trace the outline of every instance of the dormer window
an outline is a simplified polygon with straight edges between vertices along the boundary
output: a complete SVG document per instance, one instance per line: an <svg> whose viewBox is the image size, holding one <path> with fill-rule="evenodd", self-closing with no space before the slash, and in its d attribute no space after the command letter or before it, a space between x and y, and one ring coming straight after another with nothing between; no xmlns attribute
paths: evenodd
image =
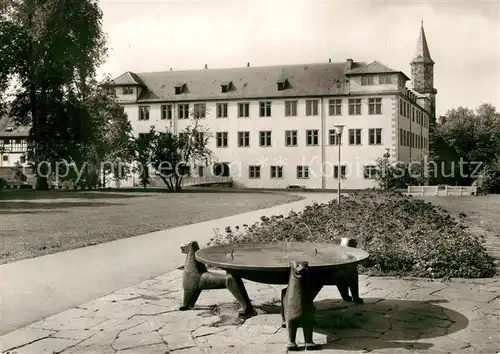
<svg viewBox="0 0 500 354"><path fill-rule="evenodd" d="M282 91L286 89L287 89L288 85L288 80L285 78L281 78L277 80L277 87L278 91Z"/></svg>
<svg viewBox="0 0 500 354"><path fill-rule="evenodd" d="M128 86L124 86L123 89L123 95L126 95L133 94L133 88Z"/></svg>
<svg viewBox="0 0 500 354"><path fill-rule="evenodd" d="M231 90L232 82L230 81L226 82L223 82L221 85L221 91L222 93L226 93L230 91Z"/></svg>
<svg viewBox="0 0 500 354"><path fill-rule="evenodd" d="M341 83L338 79L334 79L333 81L334 85L334 87L339 88L341 88Z"/></svg>
<svg viewBox="0 0 500 354"><path fill-rule="evenodd" d="M373 76L371 75L369 76L362 76L361 79L361 85L365 86L366 85L373 85L374 83Z"/></svg>
<svg viewBox="0 0 500 354"><path fill-rule="evenodd" d="M185 84L181 83L176 83L174 87L174 91L176 95L179 94L183 93L184 88Z"/></svg>

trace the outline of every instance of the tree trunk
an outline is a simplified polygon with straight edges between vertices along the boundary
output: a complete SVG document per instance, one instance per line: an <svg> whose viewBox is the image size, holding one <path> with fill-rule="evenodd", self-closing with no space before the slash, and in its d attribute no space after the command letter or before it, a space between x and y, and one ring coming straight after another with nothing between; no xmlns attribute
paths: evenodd
<svg viewBox="0 0 500 354"><path fill-rule="evenodd" d="M45 191L49 190L49 186L48 181L46 177L36 175L36 190L41 190Z"/></svg>

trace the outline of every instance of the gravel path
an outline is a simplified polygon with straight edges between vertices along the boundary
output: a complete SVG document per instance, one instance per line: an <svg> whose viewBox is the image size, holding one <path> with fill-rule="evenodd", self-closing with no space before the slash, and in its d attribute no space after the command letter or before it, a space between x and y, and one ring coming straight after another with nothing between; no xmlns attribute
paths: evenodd
<svg viewBox="0 0 500 354"><path fill-rule="evenodd" d="M233 193L229 192L207 193L126 193L60 192L56 191L46 192L21 191L17 192L0 192L0 235L1 239L0 264L106 242L179 226L214 219L265 208L302 199L301 197L286 194L266 193Z"/></svg>

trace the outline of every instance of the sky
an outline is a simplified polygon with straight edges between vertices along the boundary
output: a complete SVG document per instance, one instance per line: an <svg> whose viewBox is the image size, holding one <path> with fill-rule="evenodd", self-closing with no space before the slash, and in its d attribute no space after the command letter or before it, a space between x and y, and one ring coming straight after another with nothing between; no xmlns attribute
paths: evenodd
<svg viewBox="0 0 500 354"><path fill-rule="evenodd" d="M179 0L100 0L103 17L103 29L108 35L109 58L99 70L100 75L109 74L114 78L127 71L142 72L195 69L233 67L244 67L248 61L253 66L326 62L343 62L348 58L358 61L370 62L376 60L394 69L403 71L410 77L410 62L414 55L422 19L432 59L435 61L435 87L437 91L437 115L442 115L449 109L463 106L475 109L482 103L491 103L500 110L500 0L478 1L412 1L266 0L199 1Z"/></svg>

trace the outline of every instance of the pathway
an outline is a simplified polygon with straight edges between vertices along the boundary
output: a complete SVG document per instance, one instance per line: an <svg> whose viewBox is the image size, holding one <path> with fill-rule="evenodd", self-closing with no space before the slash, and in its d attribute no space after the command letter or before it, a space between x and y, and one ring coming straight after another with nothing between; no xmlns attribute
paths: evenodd
<svg viewBox="0 0 500 354"><path fill-rule="evenodd" d="M84 304L0 337L0 351L14 354L51 353L133 354L150 353L180 354L259 353L286 353L287 331L280 327L279 287L247 282L246 287L259 315L244 322L237 319L234 300L226 289L202 292L195 309L183 312L177 311L182 298L182 271L175 270L158 277L123 289L102 298ZM496 353L500 350L499 325L500 297L499 278L470 281L454 280L448 282L368 277L361 276L360 288L365 304L355 305L341 301L335 287L325 287L316 298L316 317L315 342L322 345L321 353L329 354L346 353L453 353ZM297 337L299 345L304 342L301 329Z"/></svg>

